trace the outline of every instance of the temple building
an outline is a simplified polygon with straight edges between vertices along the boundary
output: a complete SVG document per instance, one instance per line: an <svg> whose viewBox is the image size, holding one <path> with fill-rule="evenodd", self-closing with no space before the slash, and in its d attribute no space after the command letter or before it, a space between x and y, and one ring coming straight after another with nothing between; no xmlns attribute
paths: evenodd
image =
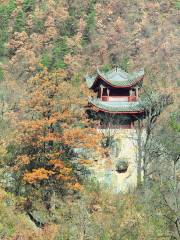
<svg viewBox="0 0 180 240"><path fill-rule="evenodd" d="M144 70L138 71L139 72L128 73L124 71L120 68L116 68L107 72L103 72L97 69L97 74L93 76L87 76L86 80L88 87L94 91L97 95L96 99L92 97L89 100L89 106L94 111L101 114L96 114L96 118L101 120L101 126L106 126L108 122L104 119L107 119L107 115L109 115L109 119L113 116L115 122L111 122L112 125L118 127L116 126L127 128L132 128L137 118L143 116L143 109L140 105L139 100L139 91L142 85L144 76Z"/></svg>
<svg viewBox="0 0 180 240"><path fill-rule="evenodd" d="M89 88L94 92L90 98L88 103L87 112L90 118L95 120L97 131L101 132L103 137L102 144L110 150L108 156L99 156L95 158L94 163L91 169L92 174L96 177L99 182L109 186L110 190L116 192L126 192L136 187L137 183L137 173L138 151L138 136L135 122L139 119L144 119L144 111L139 96L143 82L144 74L144 70L131 73L126 72L120 68L116 68L107 72L100 71L99 68L94 76L86 76L86 82Z"/></svg>

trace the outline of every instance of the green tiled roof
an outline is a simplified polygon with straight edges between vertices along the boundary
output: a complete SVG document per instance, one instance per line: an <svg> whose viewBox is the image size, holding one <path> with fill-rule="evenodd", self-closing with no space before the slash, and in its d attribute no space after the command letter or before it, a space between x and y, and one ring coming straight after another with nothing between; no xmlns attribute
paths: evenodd
<svg viewBox="0 0 180 240"><path fill-rule="evenodd" d="M143 109L139 102L114 102L102 101L99 99L91 98L90 100L89 98L89 103L93 105L97 108L105 111L112 112L142 112L143 110Z"/></svg>
<svg viewBox="0 0 180 240"><path fill-rule="evenodd" d="M106 72L101 72L98 68L97 70L97 74L93 76L86 76L86 81L89 88L92 88L98 76L106 82L113 86L118 87L126 87L135 85L138 81L139 80L141 80L144 75L144 70L141 70L137 72L129 73L126 72L120 68L116 68L112 70L105 73Z"/></svg>

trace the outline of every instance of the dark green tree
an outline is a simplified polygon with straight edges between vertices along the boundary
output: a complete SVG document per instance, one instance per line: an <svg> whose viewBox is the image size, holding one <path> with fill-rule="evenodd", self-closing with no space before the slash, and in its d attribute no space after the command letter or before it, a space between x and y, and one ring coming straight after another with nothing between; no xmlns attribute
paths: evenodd
<svg viewBox="0 0 180 240"><path fill-rule="evenodd" d="M25 13L21 10L20 9L15 20L14 25L14 29L12 29L16 32L21 32L25 30L25 20L26 22L25 17Z"/></svg>

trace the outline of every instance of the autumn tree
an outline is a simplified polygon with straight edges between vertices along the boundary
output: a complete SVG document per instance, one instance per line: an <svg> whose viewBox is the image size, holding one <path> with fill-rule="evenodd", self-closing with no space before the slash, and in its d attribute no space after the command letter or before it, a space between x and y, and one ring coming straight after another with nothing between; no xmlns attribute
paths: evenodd
<svg viewBox="0 0 180 240"><path fill-rule="evenodd" d="M49 73L46 68L40 67L40 72L28 81L25 93L19 104L14 116L16 120L16 131L12 140L8 146L7 151L13 151L9 164L16 180L17 186L15 190L17 194L22 194L32 196L41 195L45 202L49 202L52 195L62 195L70 190L77 191L81 189L81 185L84 166L87 163L85 159L78 158L73 150L77 148L90 149L98 149L99 137L87 119L83 110L84 102L82 98L85 92L84 86L73 86L71 82L66 81L67 75L65 71L61 70L55 72ZM80 175L78 170L82 170Z"/></svg>

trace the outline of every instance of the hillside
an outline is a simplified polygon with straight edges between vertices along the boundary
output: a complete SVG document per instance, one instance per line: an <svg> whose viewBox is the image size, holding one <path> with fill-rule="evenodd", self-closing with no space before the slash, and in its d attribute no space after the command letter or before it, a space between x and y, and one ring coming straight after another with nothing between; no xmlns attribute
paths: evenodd
<svg viewBox="0 0 180 240"><path fill-rule="evenodd" d="M0 0L0 7L0 193L0 239L21 239L25 240L40 239L83 240L87 239L108 240L135 240L180 239L180 234L180 199L179 195L180 167L179 141L180 137L179 88L179 16L180 4L179 0L83 0ZM144 87L141 93L143 101L148 105L147 116L144 126L148 137L145 143L138 146L143 154L139 155L144 165L140 170L145 177L139 185L138 189L126 194L115 194L98 184L96 180L88 180L89 172L88 168L97 157L108 158L112 149L103 142L103 136L94 129L94 124L87 116L84 109L87 105L88 98L91 94L85 83L85 75L94 74L97 67L107 71L115 67L120 67L129 73L143 68L145 70ZM86 149L86 154L81 154L82 148Z"/></svg>
<svg viewBox="0 0 180 240"><path fill-rule="evenodd" d="M179 1L136 1L95 1L85 1L82 3L77 0L71 1L36 1L32 0L20 1L12 1L1 2L1 62L5 64L4 68L18 81L27 79L35 71L36 65L40 62L51 69L56 68L66 68L71 72L91 71L98 66L107 65L116 65L120 64L125 68L131 69L136 68L145 68L147 73L148 82L165 87L174 87L178 86L178 78L177 74L178 60L178 19Z"/></svg>

